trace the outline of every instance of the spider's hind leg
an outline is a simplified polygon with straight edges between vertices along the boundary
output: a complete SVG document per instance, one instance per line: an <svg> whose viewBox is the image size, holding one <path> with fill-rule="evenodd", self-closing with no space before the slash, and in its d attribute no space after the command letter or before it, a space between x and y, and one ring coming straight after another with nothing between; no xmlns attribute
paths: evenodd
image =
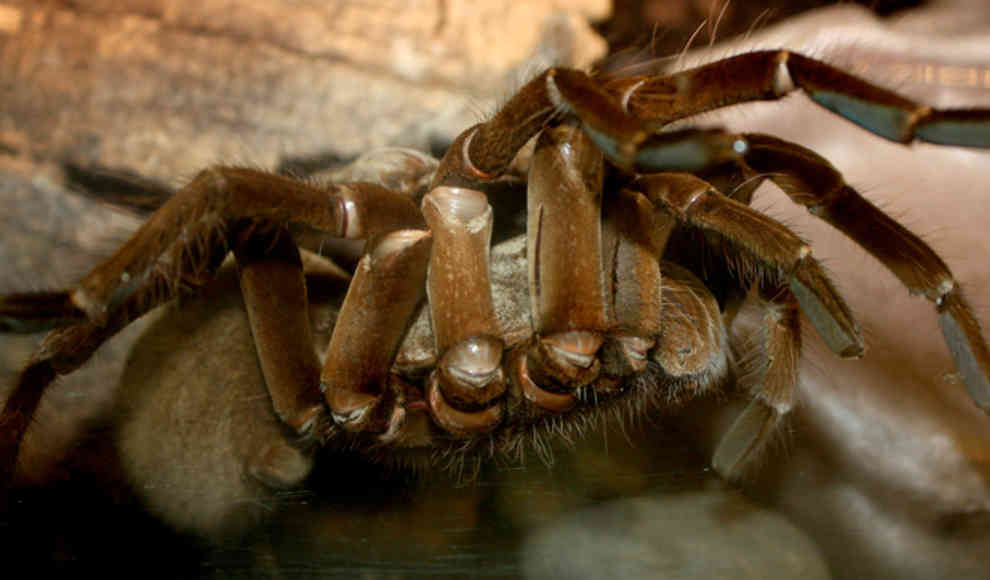
<svg viewBox="0 0 990 580"><path fill-rule="evenodd" d="M44 392L57 376L74 371L90 358L97 348L125 325L119 321L112 321L104 326L86 322L58 329L48 334L27 366L20 374L16 384L4 403L0 416L0 508L6 491L14 479L21 443L36 413Z"/></svg>

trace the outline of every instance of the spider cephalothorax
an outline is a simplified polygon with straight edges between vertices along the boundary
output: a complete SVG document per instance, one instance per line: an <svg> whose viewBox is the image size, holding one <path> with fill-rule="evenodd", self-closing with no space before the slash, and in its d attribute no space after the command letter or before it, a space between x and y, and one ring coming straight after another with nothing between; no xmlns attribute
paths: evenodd
<svg viewBox="0 0 990 580"><path fill-rule="evenodd" d="M817 61L785 51L752 52L672 75L602 80L571 69L549 69L525 85L491 120L463 131L434 169L428 159L405 153L408 168L376 182L350 181L321 186L251 169L218 167L206 170L161 206L127 244L69 291L13 295L0 298L0 326L9 331L53 328L3 409L0 472L11 478L21 438L46 384L78 367L110 336L155 305L207 283L232 250L260 364L276 416L305 441L339 436L368 449L471 448L473 444L509 441L513 433L564 414L580 414L617 400L648 396L660 401L704 390L730 375L725 321L747 293L763 304L762 364L751 387L752 401L725 436L714 457L721 472L734 476L792 407L800 345L798 310L803 310L831 349L842 357L858 357L865 349L857 323L805 243L787 228L747 206L753 191L764 178L860 244L891 270L909 290L932 299L960 373L978 406L990 408L990 355L977 323L945 263L921 240L860 196L825 159L807 149L771 136L696 129L664 131L670 123L726 105L782 97L799 87L814 101L887 139L990 148L990 110L942 110L922 106ZM327 266L299 248L315 235L368 240L341 305L322 364L311 339L305 272ZM494 204L513 190L499 180L522 147L536 137L526 181L526 235L490 259ZM697 268L690 241L701 238L718 248L725 275ZM633 380L648 372L649 382Z"/></svg>

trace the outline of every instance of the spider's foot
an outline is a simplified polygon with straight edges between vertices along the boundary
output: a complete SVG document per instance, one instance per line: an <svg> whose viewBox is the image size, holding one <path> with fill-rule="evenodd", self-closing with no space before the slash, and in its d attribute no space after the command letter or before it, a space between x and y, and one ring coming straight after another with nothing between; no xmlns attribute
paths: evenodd
<svg viewBox="0 0 990 580"><path fill-rule="evenodd" d="M979 326L971 310L960 295L955 291L939 298L937 306L939 323L954 360L971 397L978 406L990 415L990 359L990 354L982 337Z"/></svg>
<svg viewBox="0 0 990 580"><path fill-rule="evenodd" d="M759 398L753 398L737 417L719 441L712 458L712 466L718 474L731 481L741 479L747 466L752 464L767 443L772 439L783 416Z"/></svg>
<svg viewBox="0 0 990 580"><path fill-rule="evenodd" d="M447 350L428 381L427 396L430 413L436 423L449 433L456 436L467 436L492 430L501 422L504 414L501 399L506 390L507 382L501 365L503 357L503 343L491 336L475 336L464 340Z"/></svg>
<svg viewBox="0 0 990 580"><path fill-rule="evenodd" d="M865 348L860 329L848 306L830 281L823 273L818 262L810 257L800 261L790 280L790 288L817 331L832 351L844 358L859 358L863 356Z"/></svg>
<svg viewBox="0 0 990 580"><path fill-rule="evenodd" d="M566 412L575 406L578 399L577 392L581 387L596 384L600 376L603 365L598 354L605 338L598 332L575 330L551 334L535 339L523 352L513 368L514 382L518 384L521 396L539 410L554 413ZM610 381L606 386L612 391L613 386Z"/></svg>

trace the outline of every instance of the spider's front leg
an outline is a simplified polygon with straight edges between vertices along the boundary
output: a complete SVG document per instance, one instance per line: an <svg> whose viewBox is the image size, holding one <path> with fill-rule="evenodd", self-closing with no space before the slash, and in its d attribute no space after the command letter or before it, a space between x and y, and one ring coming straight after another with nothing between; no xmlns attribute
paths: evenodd
<svg viewBox="0 0 990 580"><path fill-rule="evenodd" d="M501 399L507 388L507 380L502 366L505 338L498 322L491 286L489 253L493 223L493 213L485 195L470 189L439 187L423 198L423 210L435 240L429 271L428 292L433 330L437 352L441 354L437 367L431 374L426 388L430 411L436 423L449 433L465 436L490 430L503 421L504 409Z"/></svg>
<svg viewBox="0 0 990 580"><path fill-rule="evenodd" d="M308 300L300 254L287 231L281 228L263 227L253 224L235 234L234 254L238 265L240 286L262 372L277 416L297 434L311 436L323 408L318 388L319 364L312 342L312 335L308 312Z"/></svg>
<svg viewBox="0 0 990 580"><path fill-rule="evenodd" d="M721 439L713 457L713 465L725 476L736 477L772 437L776 426L793 408L801 341L797 315L799 309L804 310L831 349L843 357L861 357L864 348L859 328L850 310L805 243L782 224L720 193L709 183L691 174L661 173L639 177L631 186L641 191L660 212L686 225L719 234L742 254L737 257L762 275L755 276L756 294L763 306L764 315L760 347L761 361L743 380L743 386L754 398Z"/></svg>
<svg viewBox="0 0 990 580"><path fill-rule="evenodd" d="M758 100L777 100L800 88L816 103L877 135L896 142L907 143L917 139L937 144L985 148L990 147L990 109L938 109L915 102L894 92L881 88L823 62L785 50L744 53L685 71L657 77L633 77L613 80L606 83L606 90L617 97L626 112L658 128L671 122L730 105Z"/></svg>
<svg viewBox="0 0 990 580"><path fill-rule="evenodd" d="M405 414L395 415L405 409L404 397L416 395L391 370L391 366L405 332L422 297L432 242L430 233L422 230L400 230L373 240L358 265L335 325L319 383L336 423L347 431L395 432L406 419Z"/></svg>
<svg viewBox="0 0 990 580"><path fill-rule="evenodd" d="M720 439L712 457L712 465L720 473L731 478L739 476L775 435L777 428L792 410L796 402L796 389L802 341L799 315L800 305L797 299L786 285L761 280L757 285L756 295L760 303L763 314L757 335L759 342L756 359L744 362L748 372L740 379L741 387L752 394L752 398Z"/></svg>
<svg viewBox="0 0 990 580"><path fill-rule="evenodd" d="M547 397L546 389L559 390L555 399L563 398L568 402L556 401L553 410L560 411L575 405L574 389L590 384L598 377L601 365L597 355L608 329L605 280L602 257L602 190L604 170L602 156L577 126L562 125L544 131L538 140L527 191L528 214L527 227L529 280L535 339L524 359L520 360L520 383L527 398L534 401Z"/></svg>
<svg viewBox="0 0 990 580"><path fill-rule="evenodd" d="M488 121L470 128L457 137L442 159L432 182L432 188L441 185L473 185L490 181L501 175L521 148L556 117L573 115L580 119L583 130L612 163L625 169L651 171L691 171L738 159L747 150L745 140L722 131L687 130L657 135L652 125L628 112L628 100L624 97L617 101L614 95L600 88L592 78L579 70L550 68L529 82Z"/></svg>

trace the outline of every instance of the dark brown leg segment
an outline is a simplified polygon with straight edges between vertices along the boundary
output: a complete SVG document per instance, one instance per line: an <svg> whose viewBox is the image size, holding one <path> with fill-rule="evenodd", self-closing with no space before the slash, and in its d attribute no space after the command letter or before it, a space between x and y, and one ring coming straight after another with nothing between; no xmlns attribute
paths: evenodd
<svg viewBox="0 0 990 580"><path fill-rule="evenodd" d="M22 372L14 389L6 401L0 415L0 509L6 508L6 494L13 480L17 467L17 461L22 440L36 412L45 389L56 378L57 373L50 360L35 360Z"/></svg>
<svg viewBox="0 0 990 580"><path fill-rule="evenodd" d="M832 350L843 357L861 356L864 347L858 326L850 310L811 254L811 249L787 228L778 222L717 192L706 182L692 175L668 173L642 177L636 183L658 208L664 209L684 223L716 232L747 251L753 258L774 269L788 278L792 290L820 334Z"/></svg>
<svg viewBox="0 0 990 580"><path fill-rule="evenodd" d="M147 221L129 241L111 257L92 270L75 289L67 293L18 294L0 301L0 318L7 329L15 326L9 319L24 320L24 325L36 328L44 325L39 319L48 318L48 329L63 322L79 319L80 310L91 320L102 324L117 306L128 300L137 310L137 316L168 299L182 287L197 287L212 279L213 269L219 265L216 254L227 249L227 230L233 225L258 220L282 225L299 224L342 237L360 239L379 233L407 227L422 227L422 219L414 203L405 196L373 184L361 183L337 185L325 190L287 178L251 169L217 167L200 173L191 183L177 193ZM140 305L129 299L135 293L145 296Z"/></svg>
<svg viewBox="0 0 990 580"><path fill-rule="evenodd" d="M320 365L312 342L305 282L300 254L287 231L277 227L256 224L245 228L236 234L234 253L238 263L240 284L262 372L277 416L300 435L314 435L314 427L324 408L322 396L319 389Z"/></svg>
<svg viewBox="0 0 990 580"><path fill-rule="evenodd" d="M763 135L748 135L751 148L744 161L752 173L764 173L794 201L807 207L811 213L833 225L874 256L900 280L912 294L922 294L935 303L944 337L973 399L985 410L990 409L990 353L977 321L947 265L926 243L888 216L845 183L840 173L826 160L809 149L774 137Z"/></svg>
<svg viewBox="0 0 990 580"><path fill-rule="evenodd" d="M74 305L68 291L19 293L0 296L0 332L11 333L34 333L85 321L86 313Z"/></svg>
<svg viewBox="0 0 990 580"><path fill-rule="evenodd" d="M440 187L425 196L421 207L434 237L429 273L428 290L439 362L428 382L428 402L433 419L450 434L468 436L494 428L502 420L503 408L499 401L506 389L506 378L502 366L504 346L496 318L489 273L489 252L493 221L492 209L482 192L462 188Z"/></svg>
<svg viewBox="0 0 990 580"><path fill-rule="evenodd" d="M32 421L45 390L58 376L70 373L82 366L102 344L134 318L126 316L127 305L123 306L118 317L101 326L88 321L52 331L47 335L26 369L22 371L14 389L4 404L0 417L0 494L6 493L15 473L21 442Z"/></svg>
<svg viewBox="0 0 990 580"><path fill-rule="evenodd" d="M582 129L572 125L563 125L541 133L534 157L528 188L528 260L534 328L538 337L528 356L528 367L535 384L570 390L588 384L598 376L600 365L596 355L603 341L602 333L608 327L602 257L601 214L603 170L603 158Z"/></svg>
<svg viewBox="0 0 990 580"><path fill-rule="evenodd" d="M922 105L819 61L783 50L750 52L666 76L625 78L609 82L605 87L632 115L648 121L651 127L657 128L676 120L726 106L750 101L778 99L797 89L803 90L816 103L884 138L904 143L917 139L940 144L990 148L990 109L969 109L941 110Z"/></svg>
<svg viewBox="0 0 990 580"><path fill-rule="evenodd" d="M398 228L423 224L418 208L406 197L373 184L352 184L335 186L329 191L256 170L221 167L202 172L189 185L170 198L115 255L94 269L74 291L17 295L0 302L0 318L6 318L4 327L48 328L79 319L83 311L89 320L51 332L5 405L0 423L11 427L4 430L2 452L17 454L21 439L44 391L56 375L71 372L85 362L100 345L133 320L183 289L195 288L208 283L230 247L229 230L263 222L281 225L300 224L341 236L359 238ZM307 421L299 406L276 393L275 402L295 428L304 428ZM0 458L8 477L13 473L15 455ZM279 350L277 338L269 345L260 347L271 353ZM288 379L276 379L273 384L284 385Z"/></svg>
<svg viewBox="0 0 990 580"><path fill-rule="evenodd" d="M610 161L621 168L646 172L667 171L694 171L737 159L746 149L746 143L737 136L720 130L689 129L656 134L650 125L626 111L624 102L605 92L590 78L582 72L564 69L552 70L547 73L550 100L564 111L574 114L581 120L582 128Z"/></svg>
<svg viewBox="0 0 990 580"><path fill-rule="evenodd" d="M402 230L387 234L372 242L369 249L358 265L335 325L321 376L321 386L336 423L345 429L353 431L383 431L388 427L387 420L378 411L388 411L383 404L389 391L390 369L401 340L417 306L423 298L432 241L431 233L421 230Z"/></svg>
<svg viewBox="0 0 990 580"><path fill-rule="evenodd" d="M342 237L362 239L373 233L421 224L416 206L403 196L371 184L353 184L336 186L328 191L283 177L248 169L219 167L203 172L159 209L117 253L92 271L72 294L72 301L94 320L100 321L113 306L129 293L159 277L165 287L175 288L184 283L202 284L212 276L207 266L188 258L195 257L198 247L225 236L224 231L234 223L249 220L262 220L277 224L301 224Z"/></svg>
<svg viewBox="0 0 990 580"><path fill-rule="evenodd" d="M555 106L548 93L547 77L555 69L549 69L529 82L501 108L491 120L472 127L461 133L449 148L441 161L430 187L434 189L442 185L471 187L480 182L493 180L503 173L520 149L538 132L545 127L555 113Z"/></svg>
<svg viewBox="0 0 990 580"><path fill-rule="evenodd" d="M756 290L764 314L756 338L758 345L756 352L743 354L753 358L743 362L744 375L740 379L743 388L748 391L752 399L723 436L713 455L712 466L727 479L737 479L773 438L779 425L795 405L795 389L798 379L798 364L801 353L801 339L798 302L788 287L771 284L760 284Z"/></svg>
<svg viewBox="0 0 990 580"><path fill-rule="evenodd" d="M579 118L583 129L610 161L625 169L640 168L649 171L675 170L690 171L737 159L745 151L746 143L734 135L717 130L688 130L655 135L651 126L626 111L622 102L600 88L596 81L583 72L570 69L551 68L528 83L489 121L470 128L457 137L443 158L431 185L470 186L495 179L504 172L521 147L542 129L548 127L556 116L573 115Z"/></svg>

